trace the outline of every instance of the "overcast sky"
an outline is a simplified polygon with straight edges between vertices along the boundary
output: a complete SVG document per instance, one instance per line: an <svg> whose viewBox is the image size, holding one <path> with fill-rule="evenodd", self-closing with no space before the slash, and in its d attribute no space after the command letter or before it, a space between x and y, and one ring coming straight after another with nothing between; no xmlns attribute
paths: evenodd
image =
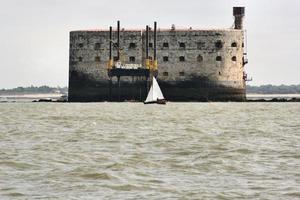
<svg viewBox="0 0 300 200"><path fill-rule="evenodd" d="M246 67L247 74L254 79L250 85L273 84L300 84L300 50L300 1L295 0L183 0L78 0L0 0L0 45L0 88L8 88L33 85L68 86L68 71L69 31L75 30L105 28L116 23L117 19L121 20L122 28L140 28L148 24L152 24L154 20L158 21L158 26L162 28L170 28L172 23L178 27L211 28L229 28L233 23L232 6L246 6L246 12L245 27L248 33L248 53L249 63Z"/></svg>

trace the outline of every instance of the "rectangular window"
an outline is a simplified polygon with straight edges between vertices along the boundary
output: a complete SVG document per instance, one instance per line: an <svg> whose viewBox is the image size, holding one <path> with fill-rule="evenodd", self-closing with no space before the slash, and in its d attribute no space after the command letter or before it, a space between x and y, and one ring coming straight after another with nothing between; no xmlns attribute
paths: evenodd
<svg viewBox="0 0 300 200"><path fill-rule="evenodd" d="M135 62L135 57L134 56L130 56L129 59L130 62L133 63Z"/></svg>
<svg viewBox="0 0 300 200"><path fill-rule="evenodd" d="M78 46L79 48L83 48L83 43L79 43Z"/></svg>
<svg viewBox="0 0 300 200"><path fill-rule="evenodd" d="M149 43L149 48L153 48L153 43Z"/></svg>
<svg viewBox="0 0 300 200"><path fill-rule="evenodd" d="M164 62L168 62L169 61L168 56L164 56L163 59Z"/></svg>
<svg viewBox="0 0 300 200"><path fill-rule="evenodd" d="M100 50L101 45L99 44L101 43L95 43L94 49L96 50Z"/></svg>
<svg viewBox="0 0 300 200"><path fill-rule="evenodd" d="M186 74L183 72L179 72L179 76L184 76Z"/></svg>
<svg viewBox="0 0 300 200"><path fill-rule="evenodd" d="M180 56L179 59L180 62L184 62L185 61L185 57L184 56Z"/></svg>
<svg viewBox="0 0 300 200"><path fill-rule="evenodd" d="M118 61L118 57L116 56L114 56L113 59L114 61Z"/></svg>
<svg viewBox="0 0 300 200"><path fill-rule="evenodd" d="M181 42L180 41L179 46L181 49L185 49L186 45L185 47L185 43Z"/></svg>
<svg viewBox="0 0 300 200"><path fill-rule="evenodd" d="M136 44L134 43L130 43L129 46L130 49L132 49L136 48Z"/></svg>
<svg viewBox="0 0 300 200"><path fill-rule="evenodd" d="M165 42L164 41L163 46L164 48L168 48L169 47L169 43Z"/></svg>
<svg viewBox="0 0 300 200"><path fill-rule="evenodd" d="M100 57L98 56L95 57L95 62L100 62Z"/></svg>
<svg viewBox="0 0 300 200"><path fill-rule="evenodd" d="M168 72L163 72L163 76L168 76Z"/></svg>
<svg viewBox="0 0 300 200"><path fill-rule="evenodd" d="M78 61L81 62L83 61L83 58L82 57L78 57Z"/></svg>

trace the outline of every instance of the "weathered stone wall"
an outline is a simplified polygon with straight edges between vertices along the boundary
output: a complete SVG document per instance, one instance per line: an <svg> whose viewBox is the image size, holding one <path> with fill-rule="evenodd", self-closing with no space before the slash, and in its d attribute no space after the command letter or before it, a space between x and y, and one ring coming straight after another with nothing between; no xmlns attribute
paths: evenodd
<svg viewBox="0 0 300 200"><path fill-rule="evenodd" d="M233 30L199 30L171 31L173 30L165 31L158 31L157 36L158 51L157 49L159 68L159 74L158 78L163 81L182 81L192 79L196 77L207 77L210 81L215 81L224 85L230 85L238 88L243 86L243 31L239 30ZM168 43L169 47L163 47L163 43ZM217 56L221 56L221 61L217 61ZM163 60L164 56L168 57L168 61ZM184 61L180 61L180 56L184 57ZM185 47L180 47L180 43L183 43ZM168 76L164 75L164 71L168 73Z"/></svg>
<svg viewBox="0 0 300 200"><path fill-rule="evenodd" d="M69 70L74 71L85 74L87 76L92 80L97 81L105 81L108 79L107 72L107 64L109 57L109 31L74 31L70 33L70 63ZM142 43L141 45L142 40L141 31L120 31L120 45L122 48L121 58L122 62L129 63L129 57L131 56L135 57L135 63L142 63ZM133 43L137 46L134 48L129 48L130 43ZM113 57L117 56L116 48L113 52ZM112 37L116 39L117 35L115 31Z"/></svg>
<svg viewBox="0 0 300 200"><path fill-rule="evenodd" d="M170 100L199 100L203 99L220 100L224 99L243 100L245 97L245 86L243 78L243 73L244 69L243 62L243 41L244 39L243 30L227 29L222 30L158 30L157 37L158 79L163 91ZM76 101L83 99L87 101L97 101L108 100L108 86L107 65L109 54L109 31L75 31L70 33L70 56L69 95L70 99ZM122 48L121 59L123 63L133 63L144 64L145 56L145 33L141 31L134 31L122 30L120 33L120 47ZM131 77L122 77L121 81L123 85L129 85L133 82ZM153 56L153 31L150 34L150 51L149 55ZM144 98L146 91L139 89L139 92L130 92L133 93L143 93L142 98ZM126 87L123 91L124 99L131 97L126 97ZM113 34L113 40L116 41L116 31ZM112 56L116 56L117 52L115 49ZM134 57L134 61L130 61L130 57ZM128 86L133 89L136 86Z"/></svg>

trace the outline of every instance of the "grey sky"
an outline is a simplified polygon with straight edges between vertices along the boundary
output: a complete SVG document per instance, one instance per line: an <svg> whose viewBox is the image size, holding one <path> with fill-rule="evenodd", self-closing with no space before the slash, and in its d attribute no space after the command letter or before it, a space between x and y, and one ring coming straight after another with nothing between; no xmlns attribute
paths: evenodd
<svg viewBox="0 0 300 200"><path fill-rule="evenodd" d="M148 24L152 24L154 20L158 21L158 26L166 28L174 24L178 27L217 28L226 28L231 26L233 22L232 11L232 6L246 6L246 19L245 24L248 34L248 53L249 63L246 67L246 71L253 79L250 85L270 84L300 84L300 65L298 60L300 53L299 49L300 45L300 1L292 0L206 0L113 0L0 0L0 22L1 26L0 37L0 88L6 88L35 85L68 86L68 65L69 31L73 30L105 28L116 23L119 18L123 28L140 28Z"/></svg>

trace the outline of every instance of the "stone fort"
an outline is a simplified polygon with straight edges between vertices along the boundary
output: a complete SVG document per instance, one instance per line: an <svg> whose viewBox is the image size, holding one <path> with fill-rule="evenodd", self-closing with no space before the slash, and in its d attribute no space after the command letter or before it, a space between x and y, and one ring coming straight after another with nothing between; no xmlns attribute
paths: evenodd
<svg viewBox="0 0 300 200"><path fill-rule="evenodd" d="M120 30L92 30L70 31L69 70L69 102L111 101L124 101L128 100L141 101L145 100L149 86L149 73L122 73L111 76L109 69L117 62L121 62L139 69L148 69L146 61L152 61L157 63L155 75L166 99L170 101L245 101L245 87L246 75L244 67L247 62L245 47L245 30L243 29L244 7L233 7L234 24L231 28L223 29L204 29L198 30L192 28L178 29L173 25L170 29L159 28L154 32L153 28L134 30L121 28Z"/></svg>

